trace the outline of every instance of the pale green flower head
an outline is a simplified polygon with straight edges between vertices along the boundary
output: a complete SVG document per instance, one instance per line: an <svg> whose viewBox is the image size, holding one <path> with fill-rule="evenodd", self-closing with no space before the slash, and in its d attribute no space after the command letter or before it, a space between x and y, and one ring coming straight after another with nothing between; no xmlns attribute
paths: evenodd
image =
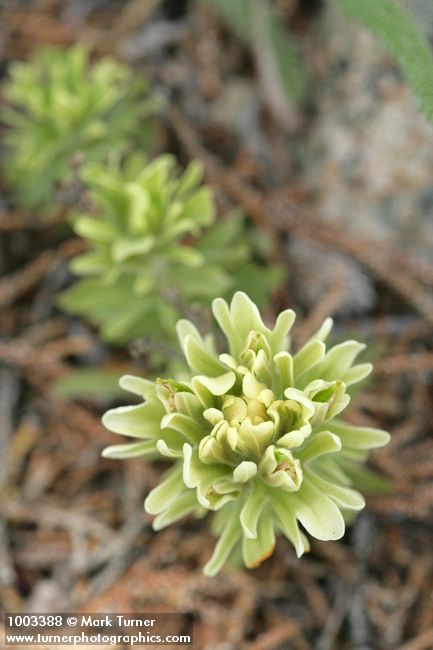
<svg viewBox="0 0 433 650"><path fill-rule="evenodd" d="M256 567L273 552L276 533L282 533L292 543L299 558L310 547L306 533L320 540L340 539L345 531L344 513L364 508L364 499L351 485L351 477L366 458L369 449L386 445L389 434L379 429L354 426L343 421L341 415L351 401L346 388L367 377L373 367L367 363L356 363L355 359L365 346L353 339L326 349L325 343L333 322L328 318L317 333L297 352L291 352L289 333L296 315L291 309L280 313L272 330L265 325L255 304L243 292L237 292L229 305L219 297L213 301L213 314L227 341L227 351L218 355L211 337L202 337L191 322L183 320L178 323L178 334L191 374L190 380L180 383L170 380L159 380L155 383L135 377L124 377L120 385L144 398L143 404L115 409L104 414L103 422L108 429L139 440L133 443L108 447L103 456L114 458L147 455L173 460L173 466L144 502L147 512L156 516L153 525L156 531L189 514L200 516L215 510L214 531L219 538L211 558L205 567L205 574L215 575L230 556L240 552L247 568Z"/></svg>
<svg viewBox="0 0 433 650"><path fill-rule="evenodd" d="M1 118L9 128L5 135L6 149L5 172L17 203L29 208L45 208L52 203L55 184L66 180L70 172L70 158L79 152L84 161L103 161L112 155L119 157L133 145L147 145L149 138L149 128L142 120L155 112L158 104L154 96L150 95L147 80L137 77L129 67L106 57L93 65L89 62L90 54L85 46L79 44L67 49L48 47L40 51L28 62L14 62L9 67L9 80L4 84L3 93L10 105L2 109Z"/></svg>

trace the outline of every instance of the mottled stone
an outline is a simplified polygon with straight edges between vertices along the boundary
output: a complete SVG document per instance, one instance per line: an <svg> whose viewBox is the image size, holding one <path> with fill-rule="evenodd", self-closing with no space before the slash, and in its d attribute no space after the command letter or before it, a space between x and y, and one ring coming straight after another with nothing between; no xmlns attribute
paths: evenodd
<svg viewBox="0 0 433 650"><path fill-rule="evenodd" d="M392 242L417 255L430 255L433 242L433 223L431 216L433 205L433 128L418 110L415 100L402 77L399 68L382 46L367 30L350 20L338 10L330 7L318 17L316 26L309 35L309 56L313 79L313 104L317 112L312 120L309 135L302 139L301 152L304 179L315 192L315 208L324 218L339 222L348 230Z"/></svg>

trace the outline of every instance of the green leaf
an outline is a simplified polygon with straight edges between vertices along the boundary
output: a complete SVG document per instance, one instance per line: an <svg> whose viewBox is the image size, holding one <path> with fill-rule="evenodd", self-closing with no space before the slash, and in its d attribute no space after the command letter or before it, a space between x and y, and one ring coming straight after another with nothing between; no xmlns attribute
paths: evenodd
<svg viewBox="0 0 433 650"><path fill-rule="evenodd" d="M228 467L220 465L215 465L211 466L203 464L200 460L196 449L193 449L190 444L186 443L183 446L184 465L183 466L183 478L185 485L189 488L195 488L206 483L212 484L215 480L230 476L230 472Z"/></svg>
<svg viewBox="0 0 433 650"><path fill-rule="evenodd" d="M182 343L185 356L190 367L198 373L203 373L209 380L214 377L219 377L225 373L226 368L223 363L222 363L192 336L188 335L183 339ZM226 380L230 381L234 373L230 373L230 378L227 374ZM232 384L234 383L234 378Z"/></svg>
<svg viewBox="0 0 433 650"><path fill-rule="evenodd" d="M338 464L351 481L355 489L359 490L368 494L387 494L392 488L392 482L387 478L356 462L344 459L339 459Z"/></svg>
<svg viewBox="0 0 433 650"><path fill-rule="evenodd" d="M248 496L240 514L240 522L245 536L250 539L255 539L257 536L257 525L262 511L267 500L267 496L262 483L256 480L252 484Z"/></svg>
<svg viewBox="0 0 433 650"><path fill-rule="evenodd" d="M156 401L156 389L154 381L133 375L123 375L118 382L121 389L132 393L148 400Z"/></svg>
<svg viewBox="0 0 433 650"><path fill-rule="evenodd" d="M239 522L239 503L235 503L225 507L225 511L226 515L225 524L221 532L213 553L210 559L204 567L204 573L208 576L214 576L220 571L234 547L241 537L242 531Z"/></svg>
<svg viewBox="0 0 433 650"><path fill-rule="evenodd" d="M238 213L234 212L220 219L205 233L200 238L197 243L197 248L205 253L208 259L216 259L221 262L227 255L227 251L230 251L230 248L239 243L243 236L244 226L244 218Z"/></svg>
<svg viewBox="0 0 433 650"><path fill-rule="evenodd" d="M201 0L211 6L220 14L230 27L232 27L242 39L249 40L251 36L251 0Z"/></svg>
<svg viewBox="0 0 433 650"><path fill-rule="evenodd" d="M65 397L75 399L114 398L124 394L119 385L119 380L124 371L103 369L99 370L93 369L74 370L67 375L57 380L53 385L54 392Z"/></svg>
<svg viewBox="0 0 433 650"><path fill-rule="evenodd" d="M168 259L194 269L201 267L204 264L205 260L201 253L192 247L184 245L176 245L166 249L165 254ZM195 273L201 276L202 269Z"/></svg>
<svg viewBox="0 0 433 650"><path fill-rule="evenodd" d="M274 10L271 2L263 0L201 0L211 5L222 17L230 27L234 29L241 38L248 43L255 52L259 62L266 58L269 65L273 66L276 80L281 84L281 88L288 98L295 101L300 101L304 97L306 86L306 78L304 70L304 65L293 37L288 31Z"/></svg>
<svg viewBox="0 0 433 650"><path fill-rule="evenodd" d="M97 275L102 273L106 273L110 266L109 256L100 250L97 250L82 254L76 257L71 261L70 268L72 272L78 275Z"/></svg>
<svg viewBox="0 0 433 650"><path fill-rule="evenodd" d="M324 342L326 341L333 326L333 319L328 317L324 321L317 332L310 338L314 339L318 339Z"/></svg>
<svg viewBox="0 0 433 650"><path fill-rule="evenodd" d="M361 363L353 366L343 374L341 378L344 383L348 386L355 384L363 380L371 374L373 367L371 363Z"/></svg>
<svg viewBox="0 0 433 650"><path fill-rule="evenodd" d="M345 530L344 520L339 509L330 498L325 495L317 488L310 483L304 482L299 492L290 494L289 497L292 500L295 513L297 518L307 531L315 538L323 541L340 539L344 534Z"/></svg>
<svg viewBox="0 0 433 650"><path fill-rule="evenodd" d="M118 344L131 342L135 338L150 335L159 340L163 339L165 343L175 336L171 321L160 321L157 309L160 298L154 294L150 294L143 297L138 296L133 292L130 277L119 278L114 282L107 285L100 278L82 280L61 294L58 300L60 306L70 312L84 317L93 324L102 328L102 335L106 340Z"/></svg>
<svg viewBox="0 0 433 650"><path fill-rule="evenodd" d="M271 503L279 524L279 526L283 533L294 546L297 556L301 557L305 551L308 551L310 547L307 539L304 534L300 531L293 508L293 503L288 499L287 492L275 489L270 492Z"/></svg>
<svg viewBox="0 0 433 650"><path fill-rule="evenodd" d="M318 367L317 372L321 379L328 381L338 380L345 373L349 370L358 354L366 348L365 344L352 340L348 340L336 345L329 350L323 360Z"/></svg>
<svg viewBox="0 0 433 650"><path fill-rule="evenodd" d="M365 505L365 502L362 496L356 491L346 487L340 486L324 479L314 472L309 469L304 469L304 476L305 480L309 480L316 487L343 508L358 510L362 509Z"/></svg>
<svg viewBox="0 0 433 650"><path fill-rule="evenodd" d="M175 467L168 471L164 476L164 480L155 488L148 495L144 503L145 509L149 514L160 514L165 510L176 500L178 496L184 492L185 488L182 478L182 465L175 465Z"/></svg>
<svg viewBox="0 0 433 650"><path fill-rule="evenodd" d="M164 436L161 435L160 421L164 413L163 405L158 402L147 402L137 405L120 407L107 411L101 420L106 428L116 433L136 438L148 438L157 439Z"/></svg>
<svg viewBox="0 0 433 650"><path fill-rule="evenodd" d="M304 388L313 380L319 377L323 380L328 381L340 380L351 368L355 359L360 352L365 349L366 345L354 340L347 340L330 348L323 359L305 372L298 376L297 384L300 388Z"/></svg>
<svg viewBox="0 0 433 650"><path fill-rule="evenodd" d="M110 446L105 448L102 453L102 457L113 459L122 459L147 455L147 456L151 455L157 457L157 449L155 441L146 441L146 442L123 444Z"/></svg>
<svg viewBox="0 0 433 650"><path fill-rule="evenodd" d="M304 465L305 464L321 456L340 451L342 446L339 437L329 431L322 431L308 439L306 447L301 451L299 451L297 455Z"/></svg>
<svg viewBox="0 0 433 650"><path fill-rule="evenodd" d="M233 290L244 292L250 297L252 301L260 307L266 306L269 300L269 294L277 288L283 281L285 274L284 270L279 264L266 265L247 260L236 265L231 272L231 280L230 293L227 297L231 298L231 294ZM248 255L251 259L253 248Z"/></svg>
<svg viewBox="0 0 433 650"><path fill-rule="evenodd" d="M248 568L255 568L259 565L272 554L275 546L275 541L274 522L271 511L269 510L263 512L259 522L257 535L254 539L244 537L242 541L242 553L245 564Z"/></svg>
<svg viewBox="0 0 433 650"><path fill-rule="evenodd" d="M194 381L203 385L212 395L217 396L225 395L234 385L236 380L236 376L234 372L230 371L216 377L196 376Z"/></svg>
<svg viewBox="0 0 433 650"><path fill-rule="evenodd" d="M289 387L293 387L294 383L293 374L293 358L288 352L282 351L275 355L273 360L279 376L278 388L278 392L279 396L283 394L285 389Z"/></svg>
<svg viewBox="0 0 433 650"><path fill-rule="evenodd" d="M237 358L245 345L245 341L251 331L264 332L268 331L264 325L259 312L256 306L252 301L244 292L239 291L234 294L229 307L226 301L221 298L216 298L212 303L212 310L215 318L220 328L224 333L230 344L230 352L234 358Z"/></svg>
<svg viewBox="0 0 433 650"><path fill-rule="evenodd" d="M293 361L295 378L297 378L305 372L312 368L316 364L324 359L326 348L324 343L317 339L310 339L295 355Z"/></svg>
<svg viewBox="0 0 433 650"><path fill-rule="evenodd" d="M193 194L185 203L181 214L178 220L187 220L198 226L203 226L210 225L213 221L215 217L215 209L213 195L210 188L202 187Z"/></svg>
<svg viewBox="0 0 433 650"><path fill-rule="evenodd" d="M433 122L433 59L430 47L427 41L417 28L410 16L393 0L333 0L348 16L360 22L382 42L399 64L413 92L417 99L421 110L429 120Z"/></svg>
<svg viewBox="0 0 433 650"><path fill-rule="evenodd" d="M306 76L304 70L304 64L293 36L279 19L273 9L271 3L260 0L254 0L251 4L253 26L254 44L258 60L267 61L263 71L268 74L274 74L287 98L298 103L303 99L306 89ZM268 66L272 66L271 71Z"/></svg>
<svg viewBox="0 0 433 650"><path fill-rule="evenodd" d="M356 426L339 420L334 420L330 422L325 426L334 433L341 439L343 446L356 449L370 449L386 445L390 441L390 436L386 431L369 427Z"/></svg>
<svg viewBox="0 0 433 650"><path fill-rule="evenodd" d="M232 285L232 280L230 276L221 266L208 263L205 258L201 267L197 268L189 268L184 265L181 269L178 264L172 268L167 274L167 283L172 286L179 288L185 297L191 300L208 301L216 296L224 294Z"/></svg>
<svg viewBox="0 0 433 650"><path fill-rule="evenodd" d="M150 236L139 238L120 238L115 241L112 246L112 254L115 262L121 262L130 257L147 254L155 245L155 237Z"/></svg>
<svg viewBox="0 0 433 650"><path fill-rule="evenodd" d="M181 196L192 190L202 181L204 174L204 166L203 161L195 160L190 162L180 179L179 184L176 190L176 195Z"/></svg>
<svg viewBox="0 0 433 650"><path fill-rule="evenodd" d="M196 498L194 491L190 490L183 493L163 512L158 515L153 522L152 527L156 532L192 513L196 514L201 510Z"/></svg>
<svg viewBox="0 0 433 650"><path fill-rule="evenodd" d="M168 413L161 419L161 429L172 428L184 436L186 440L193 443L193 444L199 442L203 436L204 432L199 423L191 417L182 413Z"/></svg>
<svg viewBox="0 0 433 650"><path fill-rule="evenodd" d="M289 333L296 319L296 313L291 309L286 309L279 314L276 320L275 325L269 336L269 340L273 354L284 351L289 344Z"/></svg>
<svg viewBox="0 0 433 650"><path fill-rule="evenodd" d="M111 242L116 235L118 234L116 228L111 224L95 218L83 216L81 216L74 221L74 230L79 236L102 243Z"/></svg>

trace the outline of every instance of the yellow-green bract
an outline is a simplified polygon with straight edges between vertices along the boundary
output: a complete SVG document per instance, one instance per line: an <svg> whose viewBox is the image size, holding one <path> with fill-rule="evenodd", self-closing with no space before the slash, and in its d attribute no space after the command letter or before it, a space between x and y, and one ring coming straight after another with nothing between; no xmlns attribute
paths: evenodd
<svg viewBox="0 0 433 650"><path fill-rule="evenodd" d="M366 346L351 339L327 349L325 343L333 322L328 318L317 333L296 353L290 352L289 332L295 319L295 313L288 309L279 315L272 330L266 327L255 304L243 292L237 292L229 305L220 297L213 301L213 314L227 341L227 351L218 355L211 337L202 337L191 322L183 320L178 323L177 331L191 374L190 381L159 380L155 383L137 377L125 376L120 385L145 399L142 404L114 409L104 414L103 423L111 431L135 438L136 442L108 447L103 454L110 459L145 455L173 460L173 466L144 502L147 512L156 516L153 525L157 531L190 513L199 516L215 510L214 531L219 538L204 573L215 575L240 546L246 567L255 567L273 552L276 533L281 532L291 541L300 557L310 546L299 524L311 535L322 540L339 539L345 532L343 513L348 510L358 511L364 507L363 497L351 487L351 474L366 459L369 449L382 446L390 440L387 432L378 429L354 426L339 419L350 400L346 388L365 378L373 369L369 363L355 363L356 356Z"/></svg>

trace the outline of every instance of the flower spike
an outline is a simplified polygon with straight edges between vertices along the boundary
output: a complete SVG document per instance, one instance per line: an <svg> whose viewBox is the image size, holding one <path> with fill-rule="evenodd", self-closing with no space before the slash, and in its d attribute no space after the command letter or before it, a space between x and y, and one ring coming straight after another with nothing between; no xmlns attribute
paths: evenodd
<svg viewBox="0 0 433 650"><path fill-rule="evenodd" d="M104 424L113 431L143 440L109 448L104 454L112 459L155 452L174 461L174 466L146 499L145 508L151 514L157 514L153 527L158 530L188 514L201 516L208 511L215 511L215 530L219 537L212 556L204 568L206 575L215 575L239 546L245 565L250 568L256 567L273 552L276 532L285 535L300 556L309 549L309 542L300 526L310 535L321 540L336 540L345 532L344 510L361 510L366 505L361 495L351 487L349 466L364 461L367 450L385 445L390 435L382 430L351 425L339 419L350 400L346 391L347 385L362 380L371 369L370 364L356 364L356 356L365 346L355 341L346 341L326 350L325 344L332 322L328 319L313 338L294 354L290 351L289 331L295 319L294 311L288 310L279 315L273 330L265 325L255 304L243 292L236 292L229 306L221 297L213 301L213 313L227 340L227 350L219 356L209 339L202 338L191 323L182 320L178 326L178 336L191 373L190 381L182 383L161 379L154 385L130 378L122 383L145 397L145 404L115 409L104 415Z"/></svg>

